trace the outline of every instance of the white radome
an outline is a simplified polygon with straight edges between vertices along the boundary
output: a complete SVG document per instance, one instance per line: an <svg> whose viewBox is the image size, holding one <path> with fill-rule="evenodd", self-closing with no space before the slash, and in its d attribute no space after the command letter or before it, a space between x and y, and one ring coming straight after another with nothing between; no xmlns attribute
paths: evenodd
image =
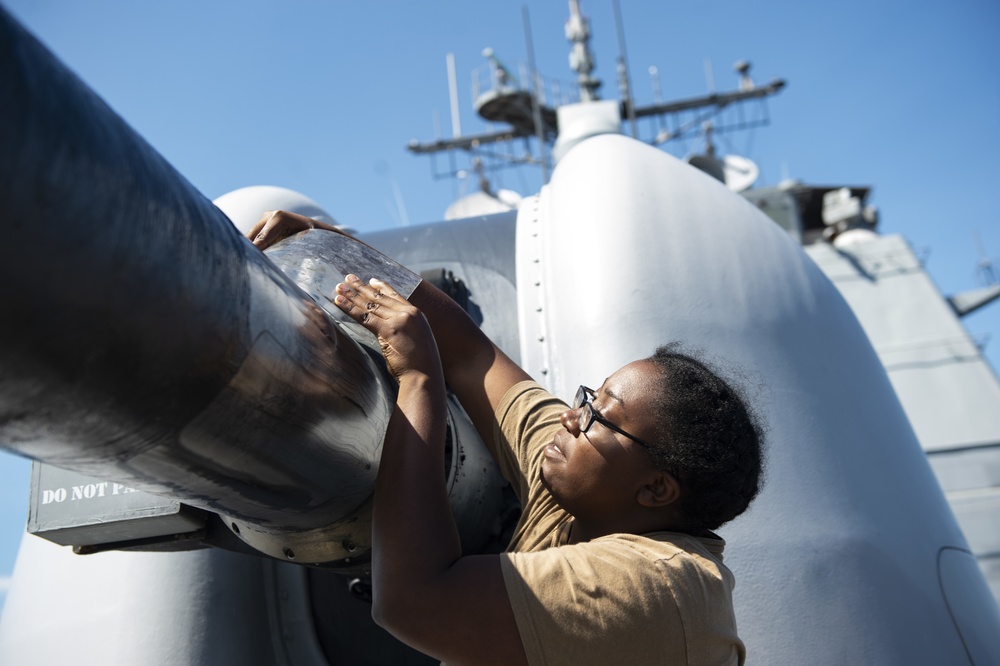
<svg viewBox="0 0 1000 666"><path fill-rule="evenodd" d="M273 186L249 186L232 191L217 198L213 202L233 223L245 236L265 212L272 210L284 210L306 216L331 225L338 225L333 217L315 201L305 195L290 189Z"/></svg>

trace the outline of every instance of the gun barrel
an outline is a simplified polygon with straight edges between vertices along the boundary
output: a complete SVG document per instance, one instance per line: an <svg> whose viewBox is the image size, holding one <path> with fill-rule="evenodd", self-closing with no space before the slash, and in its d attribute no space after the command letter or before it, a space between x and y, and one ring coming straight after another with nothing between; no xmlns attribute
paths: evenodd
<svg viewBox="0 0 1000 666"><path fill-rule="evenodd" d="M270 261L243 239L226 217L177 172L94 93L0 8L0 230L0 447L67 469L124 483L220 513L241 538L278 557L298 547L298 561L330 562L343 554L325 547L333 525L354 521L371 495L383 436L396 390L379 362Z"/></svg>

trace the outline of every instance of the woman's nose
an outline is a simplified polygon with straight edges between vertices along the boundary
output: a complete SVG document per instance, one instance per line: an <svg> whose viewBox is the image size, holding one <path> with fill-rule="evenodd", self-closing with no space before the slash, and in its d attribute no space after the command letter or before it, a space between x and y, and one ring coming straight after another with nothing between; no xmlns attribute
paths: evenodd
<svg viewBox="0 0 1000 666"><path fill-rule="evenodd" d="M579 435L580 431L579 420L579 408L577 409L569 409L563 412L560 417L561 422L564 428L571 433L574 437Z"/></svg>

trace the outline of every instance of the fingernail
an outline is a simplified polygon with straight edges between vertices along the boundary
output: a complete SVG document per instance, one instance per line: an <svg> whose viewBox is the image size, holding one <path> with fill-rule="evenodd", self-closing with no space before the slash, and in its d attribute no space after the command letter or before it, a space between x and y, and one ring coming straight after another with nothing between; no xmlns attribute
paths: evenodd
<svg viewBox="0 0 1000 666"><path fill-rule="evenodd" d="M348 300L343 296L338 294L335 298L335 303L338 305L346 305L348 304Z"/></svg>
<svg viewBox="0 0 1000 666"><path fill-rule="evenodd" d="M370 284L383 284L381 280L378 279L373 277L370 281Z"/></svg>
<svg viewBox="0 0 1000 666"><path fill-rule="evenodd" d="M349 293L350 289L347 285L342 282L337 284L335 288L337 292L344 293L344 294Z"/></svg>
<svg viewBox="0 0 1000 666"><path fill-rule="evenodd" d="M360 279L356 275L352 274L348 274L346 277L346 281L353 283L360 283Z"/></svg>

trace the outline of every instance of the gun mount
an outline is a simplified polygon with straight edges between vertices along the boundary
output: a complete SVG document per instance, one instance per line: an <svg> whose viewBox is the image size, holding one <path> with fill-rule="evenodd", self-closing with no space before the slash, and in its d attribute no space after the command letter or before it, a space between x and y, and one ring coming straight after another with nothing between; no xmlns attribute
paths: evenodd
<svg viewBox="0 0 1000 666"><path fill-rule="evenodd" d="M206 512L191 523L212 525L185 536L190 545L233 542L230 531L255 550L279 559L350 569L364 568L370 546L370 506L383 435L394 404L395 386L370 335L337 319L339 312L323 298L347 269L355 272L378 261L363 245L329 232L310 232L271 248L268 259L243 239L224 214L185 180L102 101L6 14L0 14L2 95L9 102L0 120L0 193L6 221L0 275L7 287L0 294L4 317L0 327L0 443L2 447L52 465L174 499ZM421 278L400 267L384 265L375 268L407 295ZM457 404L452 413L453 440L465 418ZM85 185L76 175L92 174Z"/></svg>

